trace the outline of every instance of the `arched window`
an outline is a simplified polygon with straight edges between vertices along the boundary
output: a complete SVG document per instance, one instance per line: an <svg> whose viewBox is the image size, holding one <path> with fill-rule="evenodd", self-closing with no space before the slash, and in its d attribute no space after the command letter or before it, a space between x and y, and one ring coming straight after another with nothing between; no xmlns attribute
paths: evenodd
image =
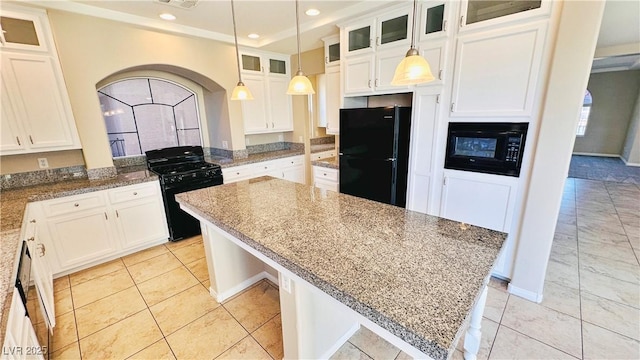
<svg viewBox="0 0 640 360"><path fill-rule="evenodd" d="M198 110L196 96L192 91L180 85L163 79L151 78L130 78L111 83L98 90L98 94L112 152L113 158L128 156L140 155L149 150L175 146L192 145L202 145Z"/></svg>
<svg viewBox="0 0 640 360"><path fill-rule="evenodd" d="M579 136L584 136L589 118L592 102L592 98L591 93L587 90L585 90L585 94L581 111L580 118L578 124L576 135Z"/></svg>

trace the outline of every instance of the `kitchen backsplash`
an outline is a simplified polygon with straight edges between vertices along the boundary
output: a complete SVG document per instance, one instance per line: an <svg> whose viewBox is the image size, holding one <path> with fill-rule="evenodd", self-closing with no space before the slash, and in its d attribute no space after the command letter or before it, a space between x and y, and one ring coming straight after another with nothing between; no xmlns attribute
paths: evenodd
<svg viewBox="0 0 640 360"><path fill-rule="evenodd" d="M88 177L86 168L81 165L76 166L51 169L34 171L19 173L3 175L0 178L0 189L8 189L27 186L57 182L57 181L73 179L87 179Z"/></svg>
<svg viewBox="0 0 640 360"><path fill-rule="evenodd" d="M323 137L311 138L310 141L310 145L321 145L335 143L335 136L325 136Z"/></svg>

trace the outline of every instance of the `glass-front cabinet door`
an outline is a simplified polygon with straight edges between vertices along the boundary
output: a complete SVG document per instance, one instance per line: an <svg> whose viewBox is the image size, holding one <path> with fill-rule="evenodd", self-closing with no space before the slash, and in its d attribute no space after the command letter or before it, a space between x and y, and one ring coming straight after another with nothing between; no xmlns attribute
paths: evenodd
<svg viewBox="0 0 640 360"><path fill-rule="evenodd" d="M369 23L368 25L357 25L347 28L347 50L349 54L371 50L373 50L372 43L372 32L373 24Z"/></svg>
<svg viewBox="0 0 640 360"><path fill-rule="evenodd" d="M409 24L412 19L407 10L393 12L380 17L377 20L376 46L381 48L385 47L405 44L409 44L410 35L409 30L410 29Z"/></svg>
<svg viewBox="0 0 640 360"><path fill-rule="evenodd" d="M24 50L48 51L48 49L43 31L42 20L38 14L22 13L15 12L3 9L0 19L0 47L9 49Z"/></svg>
<svg viewBox="0 0 640 360"><path fill-rule="evenodd" d="M421 41L446 36L449 26L449 16L451 5L450 3L443 1L427 1L421 4L420 19L416 23L419 41Z"/></svg>
<svg viewBox="0 0 640 360"><path fill-rule="evenodd" d="M260 56L245 53L241 53L241 66L243 72L253 73L257 73L262 72L262 65Z"/></svg>
<svg viewBox="0 0 640 360"><path fill-rule="evenodd" d="M287 75L287 64L285 60L275 59L273 58L269 58L269 74L272 75Z"/></svg>
<svg viewBox="0 0 640 360"><path fill-rule="evenodd" d="M461 11L460 26L472 28L509 21L516 21L531 17L549 13L551 0L527 0L509 1L501 0L497 1L477 0L468 0L461 3Z"/></svg>
<svg viewBox="0 0 640 360"><path fill-rule="evenodd" d="M333 36L326 37L322 39L324 43L324 47L325 65L327 67L339 66L341 57L340 42L340 35L331 35Z"/></svg>

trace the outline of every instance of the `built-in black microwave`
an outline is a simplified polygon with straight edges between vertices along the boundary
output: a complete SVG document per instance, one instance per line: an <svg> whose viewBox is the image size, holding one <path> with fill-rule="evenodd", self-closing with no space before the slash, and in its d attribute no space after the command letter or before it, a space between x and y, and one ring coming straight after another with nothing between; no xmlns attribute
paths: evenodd
<svg viewBox="0 0 640 360"><path fill-rule="evenodd" d="M445 168L451 169L486 173L519 177L527 132L528 123L459 123L449 123Z"/></svg>

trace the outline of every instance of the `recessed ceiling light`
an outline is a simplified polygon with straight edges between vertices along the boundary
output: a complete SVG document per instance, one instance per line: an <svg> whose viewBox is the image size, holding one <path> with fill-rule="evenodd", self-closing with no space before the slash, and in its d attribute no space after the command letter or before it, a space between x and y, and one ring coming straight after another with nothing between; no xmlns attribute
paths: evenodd
<svg viewBox="0 0 640 360"><path fill-rule="evenodd" d="M169 13L162 13L158 15L161 19L168 20L175 20L176 18L175 16Z"/></svg>
<svg viewBox="0 0 640 360"><path fill-rule="evenodd" d="M254 39L258 39L260 36L258 34L252 33L248 35L249 38Z"/></svg>
<svg viewBox="0 0 640 360"><path fill-rule="evenodd" d="M311 8L306 11L305 14L309 16L316 16L320 14L320 11L317 9Z"/></svg>

